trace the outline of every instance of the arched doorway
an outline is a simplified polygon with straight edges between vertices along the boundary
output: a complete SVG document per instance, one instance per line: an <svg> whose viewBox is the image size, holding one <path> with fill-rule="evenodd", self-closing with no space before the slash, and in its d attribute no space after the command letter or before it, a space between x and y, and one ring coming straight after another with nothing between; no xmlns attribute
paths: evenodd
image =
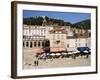
<svg viewBox="0 0 100 80"><path fill-rule="evenodd" d="M26 41L26 47L30 46L29 45L28 41L27 43Z"/></svg>
<svg viewBox="0 0 100 80"><path fill-rule="evenodd" d="M36 40L34 43L34 47L36 47Z"/></svg>
<svg viewBox="0 0 100 80"><path fill-rule="evenodd" d="M38 41L38 47L40 47L40 41Z"/></svg>
<svg viewBox="0 0 100 80"><path fill-rule="evenodd" d="M32 48L32 42L30 42L30 48Z"/></svg>

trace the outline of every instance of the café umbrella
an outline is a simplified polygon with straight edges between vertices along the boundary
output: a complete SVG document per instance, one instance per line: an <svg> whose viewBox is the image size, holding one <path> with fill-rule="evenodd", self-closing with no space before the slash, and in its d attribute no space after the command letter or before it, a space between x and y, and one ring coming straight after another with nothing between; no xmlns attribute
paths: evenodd
<svg viewBox="0 0 100 80"><path fill-rule="evenodd" d="M62 55L60 53L56 53L57 57L58 56Z"/></svg>
<svg viewBox="0 0 100 80"><path fill-rule="evenodd" d="M37 48L36 50L37 54L40 54L44 52L42 48Z"/></svg>
<svg viewBox="0 0 100 80"><path fill-rule="evenodd" d="M56 55L53 53L49 55L54 56Z"/></svg>

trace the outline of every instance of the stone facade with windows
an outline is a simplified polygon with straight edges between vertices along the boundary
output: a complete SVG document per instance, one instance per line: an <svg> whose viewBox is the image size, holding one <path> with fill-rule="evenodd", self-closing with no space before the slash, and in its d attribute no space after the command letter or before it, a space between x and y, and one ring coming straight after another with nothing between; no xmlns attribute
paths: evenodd
<svg viewBox="0 0 100 80"><path fill-rule="evenodd" d="M78 38L72 37L68 37L67 39L67 43L66 48L67 46L67 51L76 51L78 47L87 47L91 48L91 45L90 40L92 39L88 38Z"/></svg>
<svg viewBox="0 0 100 80"><path fill-rule="evenodd" d="M67 41L66 35L66 31L64 29L60 29L59 28L51 30L50 31L50 38L49 36L50 43L50 47L55 47L64 48L65 50L66 46L66 39Z"/></svg>
<svg viewBox="0 0 100 80"><path fill-rule="evenodd" d="M57 26L56 27L54 26L40 26L24 25L23 28L23 44L24 48L42 48L44 46L44 42L45 40L49 40L50 44L49 46L50 48L55 47L63 48L69 51L74 51L78 48L76 47L87 47L91 48L91 37L90 39L91 35L90 36L91 32L90 29L88 32L88 30L73 28L70 27L72 26L59 26L61 27Z"/></svg>

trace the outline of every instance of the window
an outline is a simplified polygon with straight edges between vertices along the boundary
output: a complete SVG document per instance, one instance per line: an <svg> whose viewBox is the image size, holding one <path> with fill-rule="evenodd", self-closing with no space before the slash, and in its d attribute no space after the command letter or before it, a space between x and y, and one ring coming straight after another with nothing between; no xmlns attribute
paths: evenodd
<svg viewBox="0 0 100 80"><path fill-rule="evenodd" d="M29 45L29 43L27 41L26 44L27 48Z"/></svg>
<svg viewBox="0 0 100 80"><path fill-rule="evenodd" d="M25 34L23 37L24 38L26 38Z"/></svg>
<svg viewBox="0 0 100 80"><path fill-rule="evenodd" d="M37 36L35 36L36 41L37 40Z"/></svg>
<svg viewBox="0 0 100 80"><path fill-rule="evenodd" d="M45 33L44 29L43 31L42 29L41 34L44 35Z"/></svg>
<svg viewBox="0 0 100 80"><path fill-rule="evenodd" d="M36 47L36 40L34 43L34 47Z"/></svg>
<svg viewBox="0 0 100 80"><path fill-rule="evenodd" d="M56 43L59 44L60 42L60 40L57 40Z"/></svg>
<svg viewBox="0 0 100 80"><path fill-rule="evenodd" d="M64 46L64 42L61 42L61 46Z"/></svg>
<svg viewBox="0 0 100 80"><path fill-rule="evenodd" d="M30 46L32 49L32 42L30 42Z"/></svg>
<svg viewBox="0 0 100 80"><path fill-rule="evenodd" d="M62 40L64 37L62 34L61 36Z"/></svg>
<svg viewBox="0 0 100 80"><path fill-rule="evenodd" d="M77 38L76 41L77 43Z"/></svg>
<svg viewBox="0 0 100 80"><path fill-rule="evenodd" d="M59 39L59 35L57 35L57 39Z"/></svg>
<svg viewBox="0 0 100 80"><path fill-rule="evenodd" d="M39 40L38 45L40 48L40 42Z"/></svg>
<svg viewBox="0 0 100 80"><path fill-rule="evenodd" d="M53 41L55 39L55 35L53 35Z"/></svg>
<svg viewBox="0 0 100 80"><path fill-rule="evenodd" d="M80 42L78 47L82 47L80 45Z"/></svg>
<svg viewBox="0 0 100 80"><path fill-rule="evenodd" d="M23 47L25 47L24 41L23 43Z"/></svg>
<svg viewBox="0 0 100 80"><path fill-rule="evenodd" d="M85 45L87 48L87 43Z"/></svg>
<svg viewBox="0 0 100 80"><path fill-rule="evenodd" d="M42 41L42 45L44 48L44 41Z"/></svg>
<svg viewBox="0 0 100 80"><path fill-rule="evenodd" d="M69 48L69 44L67 44L68 49Z"/></svg>
<svg viewBox="0 0 100 80"><path fill-rule="evenodd" d="M77 42L75 46L77 47Z"/></svg>

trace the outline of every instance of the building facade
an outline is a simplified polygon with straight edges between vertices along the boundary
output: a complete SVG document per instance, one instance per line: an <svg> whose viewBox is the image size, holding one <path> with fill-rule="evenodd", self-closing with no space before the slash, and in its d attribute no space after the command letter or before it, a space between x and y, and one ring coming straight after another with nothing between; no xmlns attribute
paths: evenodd
<svg viewBox="0 0 100 80"><path fill-rule="evenodd" d="M53 29L53 27L43 26L36 26L28 25L24 25L23 28L23 44L24 48L33 48L31 47L35 48L39 48L38 47L42 48L44 44L44 42L43 44L44 40L49 39L49 30Z"/></svg>
<svg viewBox="0 0 100 80"><path fill-rule="evenodd" d="M60 29L58 28L56 29L50 30L50 34L49 38L50 42L50 47L57 47L62 48L66 48L66 39L67 41L66 36L66 31L64 29Z"/></svg>
<svg viewBox="0 0 100 80"><path fill-rule="evenodd" d="M44 46L44 42L45 40L49 40L50 45L48 46L51 48L57 48L55 47L66 49L68 51L73 51L77 50L78 47L87 47L91 48L91 38L90 31L91 30L87 31L83 29L78 29L74 28L73 30L70 26L63 26L59 28L60 27L56 27L56 28L53 26L40 26L24 25L23 28L23 44L24 48L42 48Z"/></svg>

